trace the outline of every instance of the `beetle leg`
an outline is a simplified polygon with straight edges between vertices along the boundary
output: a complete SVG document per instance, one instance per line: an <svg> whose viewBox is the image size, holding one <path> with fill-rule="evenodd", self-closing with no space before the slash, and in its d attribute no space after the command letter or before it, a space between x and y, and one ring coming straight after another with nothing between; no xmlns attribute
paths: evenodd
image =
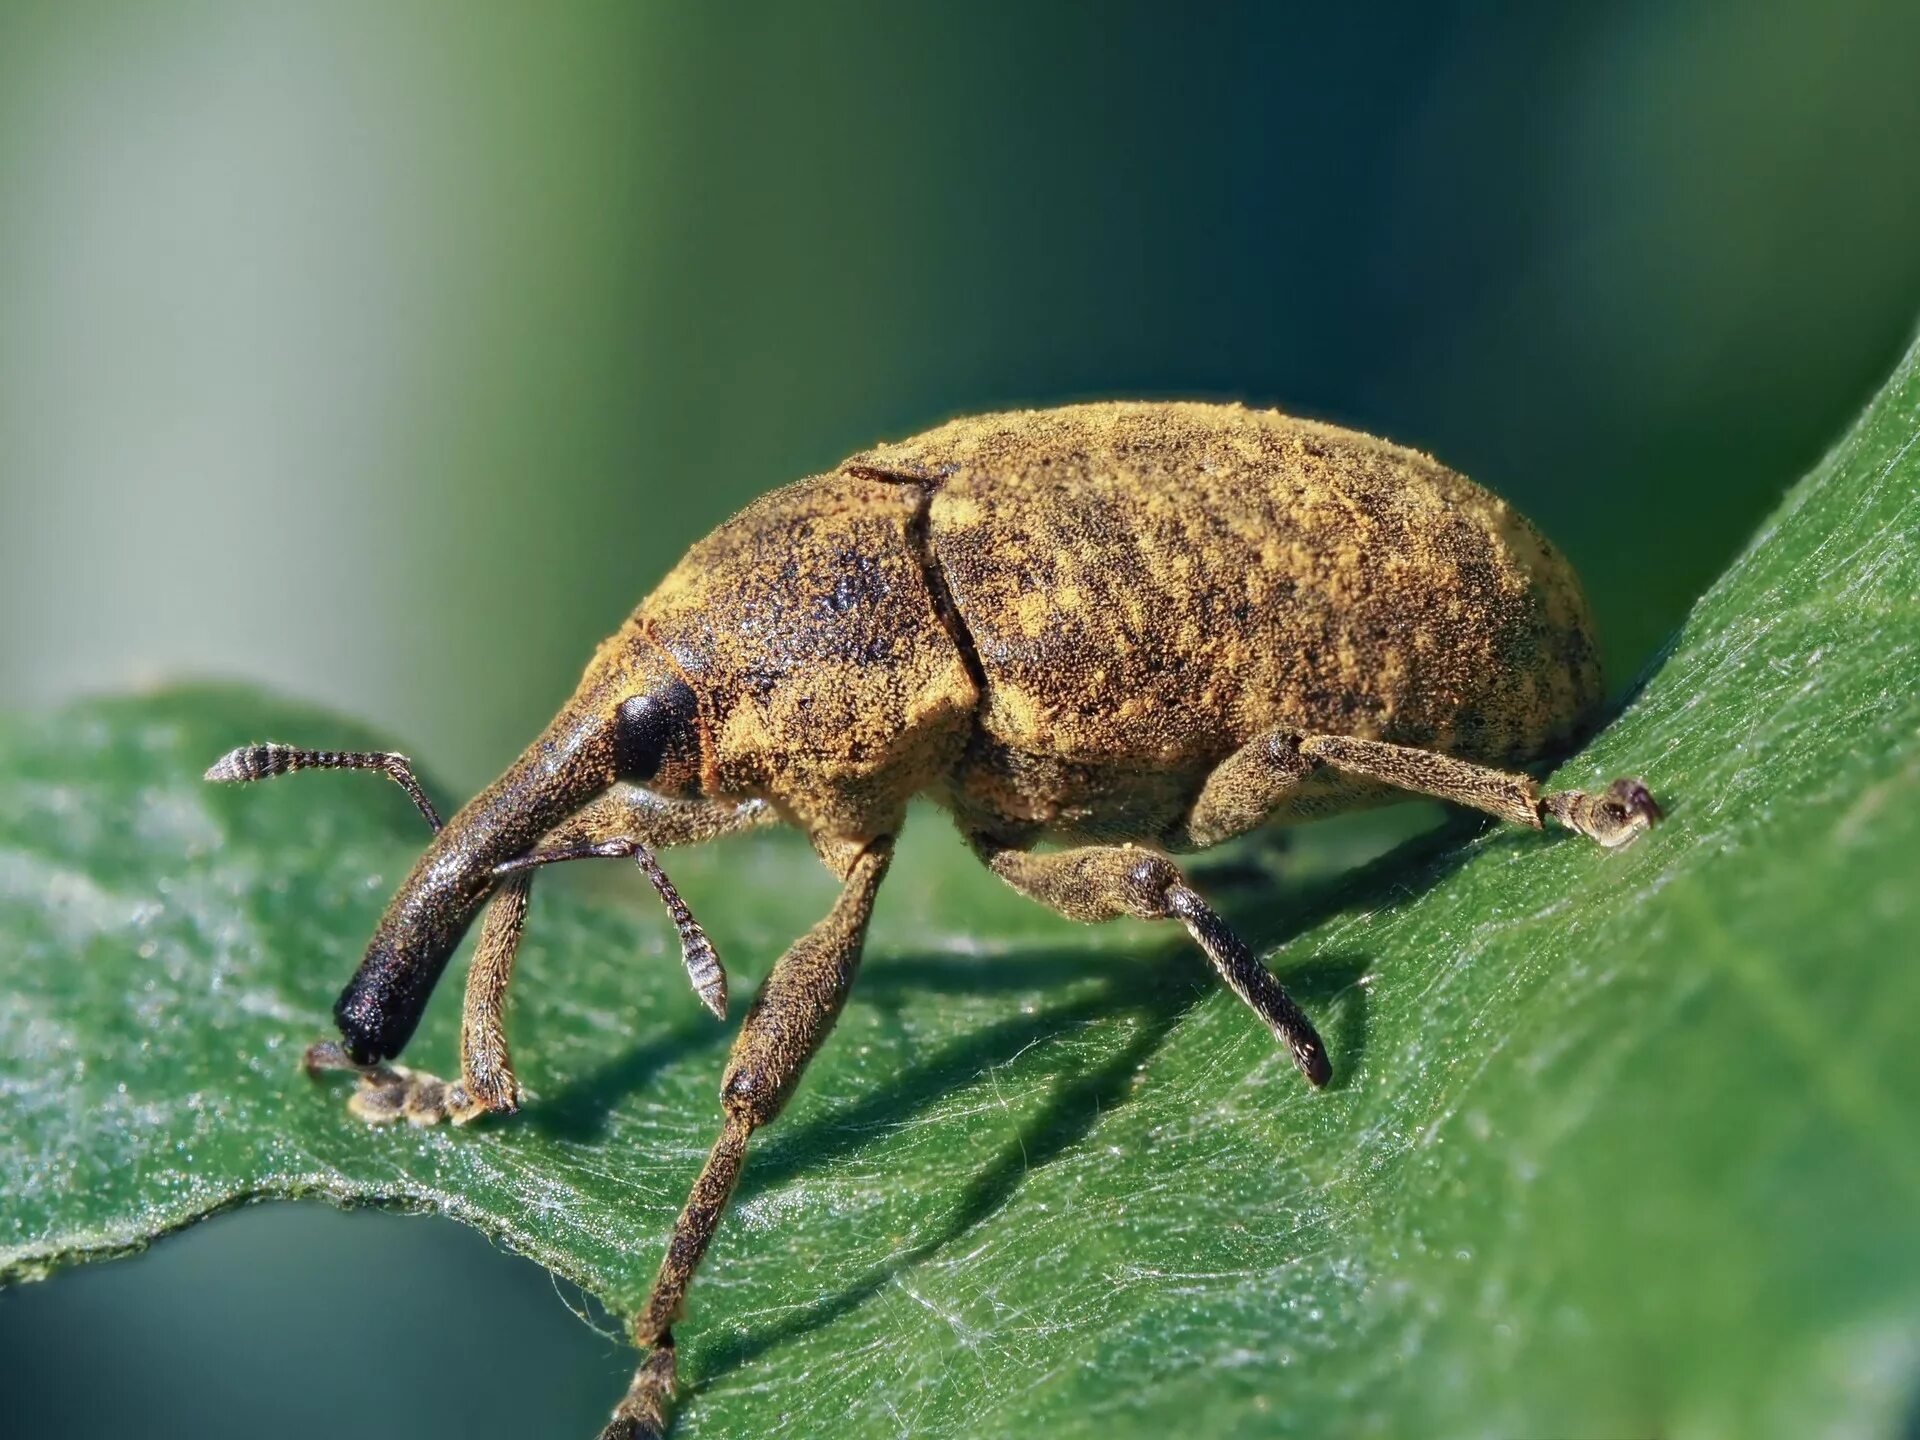
<svg viewBox="0 0 1920 1440"><path fill-rule="evenodd" d="M1120 916L1180 920L1232 991L1264 1021L1312 1085L1323 1086L1332 1075L1325 1048L1309 1019L1249 948L1191 888L1178 868L1159 852L1128 846L1089 846L1041 854L999 846L977 835L970 843L992 871L1019 892L1073 919L1094 924Z"/></svg>
<svg viewBox="0 0 1920 1440"><path fill-rule="evenodd" d="M336 1042L323 1041L308 1048L303 1062L310 1076L329 1070L350 1070L361 1080L347 1105L351 1114L374 1125L404 1119L421 1127L449 1120L462 1125L486 1113L510 1113L518 1108L522 1094L511 1067L504 1026L505 996L526 915L532 878L530 873L511 876L498 886L485 912L465 991L461 1038L461 1080L447 1082L427 1072L395 1064L358 1065Z"/></svg>
<svg viewBox="0 0 1920 1440"><path fill-rule="evenodd" d="M521 1101L520 1087L512 1069L504 1022L505 1001L529 902L533 876L510 876L498 886L485 912L463 999L460 1056L462 1087L475 1105L490 1112L513 1113ZM470 1117L453 1116L458 1122Z"/></svg>
<svg viewBox="0 0 1920 1440"><path fill-rule="evenodd" d="M647 844L688 843L772 819L772 809L759 801L722 805L709 802L668 802L628 786L595 800L546 835L531 855L507 867L486 909L466 985L462 1015L459 1081L447 1082L427 1072L396 1065L354 1067L334 1045L324 1044L309 1050L308 1071L340 1068L355 1069L362 1081L349 1101L349 1111L372 1124L404 1120L422 1126L449 1120L461 1125L485 1113L513 1113L523 1097L511 1064L503 1012L526 916L534 870L541 863L592 856L639 856L651 860ZM724 977L705 937L655 863L648 875L667 901L695 974L695 988L709 1008L724 1007Z"/></svg>
<svg viewBox="0 0 1920 1440"><path fill-rule="evenodd" d="M635 1343L649 1351L599 1440L659 1440L665 1431L677 1377L672 1327L682 1312L685 1294L717 1227L744 1162L749 1136L778 1116L808 1062L832 1028L852 985L877 890L891 860L891 837L872 842L853 859L833 910L787 951L767 977L747 1014L721 1083L724 1125L681 1213L648 1300L633 1324Z"/></svg>
<svg viewBox="0 0 1920 1440"><path fill-rule="evenodd" d="M1198 798L1173 838L1174 849L1203 849L1257 828L1265 822L1284 797L1313 767L1291 737L1275 732L1250 741L1225 759L1208 775Z"/></svg>
<svg viewBox="0 0 1920 1440"><path fill-rule="evenodd" d="M349 1113L373 1126L404 1120L422 1127L450 1119L462 1124L485 1111L473 1101L461 1081L449 1083L427 1073L394 1063L357 1064L336 1041L322 1041L309 1046L302 1061L310 1076L333 1070L351 1071L360 1081L348 1102Z"/></svg>
<svg viewBox="0 0 1920 1440"><path fill-rule="evenodd" d="M404 1119L419 1126L450 1120L460 1125L487 1113L513 1113L523 1097L511 1064L504 1013L513 966L524 927L534 870L543 864L578 858L649 856L649 845L689 843L772 820L773 810L761 800L730 804L666 801L628 786L594 800L545 835L530 854L500 867L500 880L485 912L463 999L459 1080L448 1082L428 1072L392 1064L359 1066L331 1041L309 1047L305 1064L310 1074L331 1070L352 1070L361 1080L347 1105L353 1115L376 1125ZM724 978L704 936L656 865L648 873L675 917L701 999L709 1008L724 1007ZM351 767L391 770L384 762L395 757L375 756ZM313 763L265 772L284 773L291 768L321 768Z"/></svg>
<svg viewBox="0 0 1920 1440"><path fill-rule="evenodd" d="M1429 751L1350 737L1313 735L1298 741L1299 754L1311 762L1485 811L1500 818L1539 830L1548 817L1610 849L1624 846L1664 817L1661 810L1641 780L1618 779L1597 796L1575 790L1541 796L1537 783L1526 775L1500 771Z"/></svg>

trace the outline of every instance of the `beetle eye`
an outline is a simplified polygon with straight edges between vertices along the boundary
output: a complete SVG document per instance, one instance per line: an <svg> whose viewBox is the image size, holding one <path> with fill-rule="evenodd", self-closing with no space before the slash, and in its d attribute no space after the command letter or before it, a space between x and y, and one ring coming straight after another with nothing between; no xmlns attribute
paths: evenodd
<svg viewBox="0 0 1920 1440"><path fill-rule="evenodd" d="M623 702L616 712L614 743L615 770L618 779L642 783L656 777L667 754L692 729L697 709L697 699L690 687L677 678L662 687Z"/></svg>

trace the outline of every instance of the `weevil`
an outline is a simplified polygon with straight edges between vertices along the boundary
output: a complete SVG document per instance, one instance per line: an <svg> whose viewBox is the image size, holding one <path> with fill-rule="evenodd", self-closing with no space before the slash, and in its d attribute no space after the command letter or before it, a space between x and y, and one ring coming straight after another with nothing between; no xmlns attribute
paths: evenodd
<svg viewBox="0 0 1920 1440"><path fill-rule="evenodd" d="M1566 749L1593 726L1603 693L1589 612L1571 567L1507 504L1423 454L1327 424L1233 406L1138 401L963 418L765 495L700 541L594 656L573 696L516 763L442 826L402 756L243 746L214 765L209 780L250 780L303 768L381 769L407 787L435 834L395 894L334 1011L342 1040L314 1047L309 1061L359 1071L355 1109L368 1119L460 1120L518 1105L502 1011L535 870L588 856L637 858L675 917L694 990L717 1015L725 1012L725 974L653 852L775 822L799 828L843 888L829 913L776 962L749 1008L721 1079L722 1124L632 1332L645 1357L601 1440L661 1436L675 1393L674 1326L757 1130L775 1120L845 1003L910 796L941 802L980 861L1017 891L1077 921L1176 920L1316 1088L1331 1078L1327 1052L1309 1019L1171 859L1269 824L1294 824L1412 794L1435 796L1537 830L1551 820L1612 849L1662 818L1641 780L1544 794L1522 767ZM462 1023L461 1079L450 1084L396 1065L456 944L485 907Z"/></svg>

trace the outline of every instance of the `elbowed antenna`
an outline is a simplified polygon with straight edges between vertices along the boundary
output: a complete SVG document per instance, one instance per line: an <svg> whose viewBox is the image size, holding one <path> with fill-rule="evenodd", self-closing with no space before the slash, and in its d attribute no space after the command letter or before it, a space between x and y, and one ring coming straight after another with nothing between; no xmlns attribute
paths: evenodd
<svg viewBox="0 0 1920 1440"><path fill-rule="evenodd" d="M725 1021L728 1001L727 976L714 946L649 846L630 837L586 843L554 851L530 853L515 857L496 868L495 876L505 878L550 864L583 859L633 857L666 906L678 934L686 973L697 998L717 1019Z"/></svg>
<svg viewBox="0 0 1920 1440"><path fill-rule="evenodd" d="M403 789L434 831L442 829L441 818L412 771L408 756L393 752L336 751L300 748L271 741L238 747L224 755L205 771L204 780L217 783L251 782L308 769L327 770L370 770L384 773Z"/></svg>
<svg viewBox="0 0 1920 1440"><path fill-rule="evenodd" d="M636 861L664 902L679 936L686 973L696 995L717 1020L725 1020L727 1007L727 980L719 958L711 942L650 849L642 844L635 852Z"/></svg>

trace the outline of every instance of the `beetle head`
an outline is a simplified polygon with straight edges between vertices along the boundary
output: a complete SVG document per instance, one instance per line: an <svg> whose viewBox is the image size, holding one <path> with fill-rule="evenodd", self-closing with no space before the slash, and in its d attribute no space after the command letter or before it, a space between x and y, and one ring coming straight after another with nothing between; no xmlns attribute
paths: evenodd
<svg viewBox="0 0 1920 1440"><path fill-rule="evenodd" d="M617 781L630 781L672 796L697 788L702 752L697 697L672 664L632 626L602 645L572 698L510 768L458 812L436 835L392 898L359 968L333 1010L350 1056L362 1065L392 1058L408 1043L441 972L496 881L495 867L528 851L541 835Z"/></svg>

